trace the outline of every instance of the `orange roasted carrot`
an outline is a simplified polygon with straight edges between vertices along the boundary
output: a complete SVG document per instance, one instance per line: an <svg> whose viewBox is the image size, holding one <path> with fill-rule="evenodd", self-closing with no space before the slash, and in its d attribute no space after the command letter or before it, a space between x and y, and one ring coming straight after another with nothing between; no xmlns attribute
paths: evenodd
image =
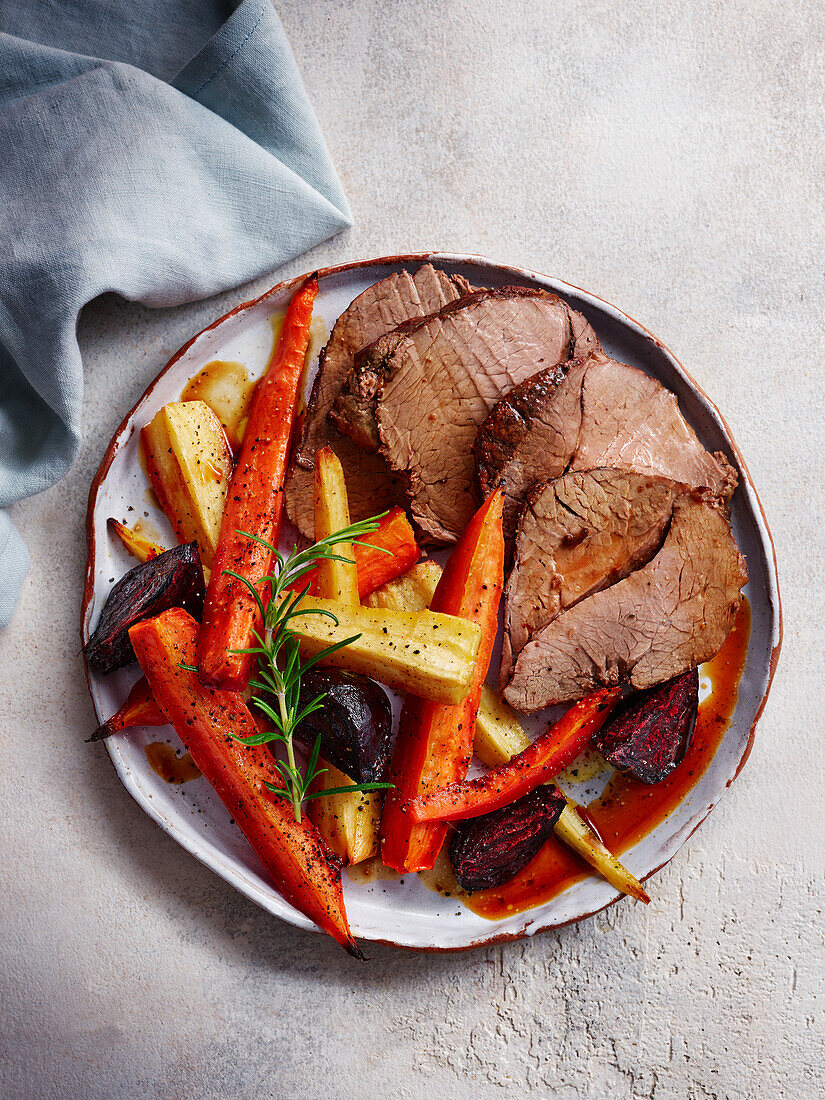
<svg viewBox="0 0 825 1100"><path fill-rule="evenodd" d="M416 543L414 532L404 511L399 507L395 507L380 520L378 528L353 543L353 552L358 571L359 598L363 598L384 584L396 579L413 567L420 557L420 551ZM304 576L299 584L302 588L309 582L311 595L318 595L316 573L313 569ZM388 553L372 547L380 547Z"/></svg>
<svg viewBox="0 0 825 1100"><path fill-rule="evenodd" d="M499 489L479 508L447 562L432 601L431 610L463 617L481 625L482 637L474 677L467 699L457 706L446 706L410 696L404 702L390 776L394 788L388 791L381 823L381 861L402 873L432 868L446 837L447 826L441 822L416 824L401 809L410 799L464 778L470 763L476 714L497 630L499 604L503 582L504 542L502 527L503 494Z"/></svg>
<svg viewBox="0 0 825 1100"><path fill-rule="evenodd" d="M264 546L238 533L243 530L277 546L283 510L283 484L293 430L314 302L318 291L318 277L312 274L296 291L288 307L281 334L266 372L254 391L240 455L228 490L218 543L204 605L198 656L200 679L206 685L229 690L242 690L247 684L255 662L255 655L236 652L254 646L253 630L260 628L260 616L254 597L245 584L225 571L231 571L256 584L271 571L271 552Z"/></svg>
<svg viewBox="0 0 825 1100"><path fill-rule="evenodd" d="M574 704L555 724L520 753L507 762L475 779L451 784L439 790L427 792L412 799L402 808L413 822L449 821L481 816L510 804L552 778L571 764L587 746L595 733L604 723L621 695L621 688L606 688L591 694Z"/></svg>
<svg viewBox="0 0 825 1100"><path fill-rule="evenodd" d="M141 677L135 683L129 693L125 702L116 713L105 722L87 739L87 743L101 740L126 728L137 726L157 726L166 724L168 720L155 701L148 683L145 677Z"/></svg>
<svg viewBox="0 0 825 1100"><path fill-rule="evenodd" d="M258 855L284 898L337 940L351 954L362 957L349 929L343 898L340 863L332 855L306 815L297 823L291 804L270 792L264 784L282 785L273 757L264 746L245 746L234 738L258 734L258 726L240 694L203 687L196 674L181 667L195 661L198 624L185 610L176 607L130 628L130 640L156 700L202 773L207 778Z"/></svg>
<svg viewBox="0 0 825 1100"><path fill-rule="evenodd" d="M358 571L359 595L361 599L389 581L396 579L414 566L420 557L420 551L416 543L414 532L403 509L395 506L379 523L379 528L360 540L370 545L361 547L357 541L353 548ZM374 546L390 552L386 553L371 548Z"/></svg>

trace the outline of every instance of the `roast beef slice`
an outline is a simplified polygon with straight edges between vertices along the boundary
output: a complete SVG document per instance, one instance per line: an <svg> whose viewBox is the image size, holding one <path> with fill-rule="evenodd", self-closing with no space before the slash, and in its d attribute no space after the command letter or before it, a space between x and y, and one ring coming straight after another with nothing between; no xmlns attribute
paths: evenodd
<svg viewBox="0 0 825 1100"><path fill-rule="evenodd" d="M582 470L602 466L664 476L698 489L707 489L720 499L729 500L736 485L736 474L723 455L712 456L700 443L693 430L682 417L676 396L658 381L637 369L608 358L594 356L583 383L581 430L572 468Z"/></svg>
<svg viewBox="0 0 825 1100"><path fill-rule="evenodd" d="M472 448L477 429L501 395L540 369L567 360L576 343L570 308L556 296L534 288L506 287L472 293L442 309L440 313L387 336L358 357L342 397L336 401L337 422L367 447L377 445L392 469L406 477L412 515L425 536L435 541L452 542L462 533L478 502L474 487Z"/></svg>
<svg viewBox="0 0 825 1100"><path fill-rule="evenodd" d="M591 358L586 356L569 360L542 370L511 390L493 409L478 430L474 447L476 469L482 498L500 486L504 491L504 530L509 545L512 541L519 513L528 490L537 482L561 476L570 464L578 442L581 419L581 394L584 376Z"/></svg>
<svg viewBox="0 0 825 1100"><path fill-rule="evenodd" d="M376 514L396 504L406 504L406 496L398 476L391 471L382 456L366 454L328 421L328 414L348 375L358 351L409 318L433 313L472 289L462 277L449 275L427 263L413 273L402 271L376 283L357 297L336 321L329 340L321 355L300 438L286 482L286 504L289 517L305 537L314 538L314 460L317 449L329 445L341 460L346 476L351 516L354 521Z"/></svg>
<svg viewBox="0 0 825 1100"><path fill-rule="evenodd" d="M517 517L529 490L535 484L560 476L568 466L576 471L606 467L666 477L698 489L708 489L722 500L729 500L738 477L723 455L708 453L682 416L675 395L655 379L598 351L581 360L577 370L571 362L568 370L542 371L502 399L479 429L476 444L476 468L482 495L501 485L505 492L505 535L510 543L514 537Z"/></svg>
<svg viewBox="0 0 825 1100"><path fill-rule="evenodd" d="M512 679L504 696L518 711L534 712L551 705L580 698L600 686L626 682L641 690L679 675L716 654L732 628L747 578L745 564L736 547L725 510L718 502L689 492L675 499L670 527L661 549L649 563L617 583L578 602L532 636L518 655Z"/></svg>
<svg viewBox="0 0 825 1100"><path fill-rule="evenodd" d="M505 631L501 669L501 686L505 687L512 673L512 662L532 636L567 608L620 580L651 559L661 545L671 517L674 498L684 487L663 478L612 469L598 469L585 472L571 472L560 478L540 483L530 491L519 521L513 566L505 591Z"/></svg>

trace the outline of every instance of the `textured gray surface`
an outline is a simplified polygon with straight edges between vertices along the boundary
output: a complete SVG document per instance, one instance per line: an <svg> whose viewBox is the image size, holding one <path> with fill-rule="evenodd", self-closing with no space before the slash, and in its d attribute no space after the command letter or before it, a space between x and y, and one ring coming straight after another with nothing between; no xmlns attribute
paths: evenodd
<svg viewBox="0 0 825 1100"><path fill-rule="evenodd" d="M197 329L268 282L196 306L163 313L104 299L85 312L81 334L88 379L84 444L79 462L63 484L13 510L32 550L33 566L15 622L1 639L0 848L0 1095L11 1097L427 1097L692 1098L821 1096L825 965L823 958L822 623L823 292L825 141L823 70L825 14L819 4L615 3L339 3L311 0L279 6L357 218L356 228L268 281L323 263L429 247L478 252L557 275L615 302L666 341L724 411L752 470L776 538L786 615L785 652L750 762L722 803L682 853L654 881L650 908L624 903L586 923L528 942L457 956L415 956L375 947L369 964L358 967L329 943L274 922L187 856L143 816L119 785L103 750L81 745L93 721L77 654L86 492L106 442L125 411L173 351Z"/></svg>

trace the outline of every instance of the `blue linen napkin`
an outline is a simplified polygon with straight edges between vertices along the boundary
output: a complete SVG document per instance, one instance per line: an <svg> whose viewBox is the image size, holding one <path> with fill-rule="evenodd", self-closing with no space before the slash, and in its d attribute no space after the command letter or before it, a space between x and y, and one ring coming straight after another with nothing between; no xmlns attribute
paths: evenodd
<svg viewBox="0 0 825 1100"><path fill-rule="evenodd" d="M174 0L25 0L0 0L0 315L0 508L51 486L68 471L79 445L82 401L82 364L76 337L77 314L88 301L108 290L152 306L171 306L213 295L270 270L352 224L349 209L279 20L269 0ZM0 625L8 624L28 567L26 546L5 512L0 511Z"/></svg>

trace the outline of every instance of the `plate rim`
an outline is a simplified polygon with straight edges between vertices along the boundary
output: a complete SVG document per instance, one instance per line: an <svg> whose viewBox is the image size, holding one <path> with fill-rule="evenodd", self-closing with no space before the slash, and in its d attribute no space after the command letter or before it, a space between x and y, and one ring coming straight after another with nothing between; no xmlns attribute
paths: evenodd
<svg viewBox="0 0 825 1100"><path fill-rule="evenodd" d="M724 415L666 344L632 316L592 292L561 279L512 264L499 263L480 254L426 251L356 260L316 269L319 280L356 270L431 262L459 264L485 269L544 284L563 294L566 289L607 311L621 325L631 327L662 352L676 372L699 399L722 430L740 467L765 560L767 580L767 601L772 614L770 628L771 650L763 693L748 732L748 739L733 773L722 790L731 786L746 764L754 744L756 728L767 704L782 647L784 627L775 545L760 498L746 462ZM87 561L80 615L81 645L86 643L89 606L93 597L96 556L94 517L99 491L138 409L161 381L199 339L231 318L301 283L309 273L303 273L277 283L253 298L240 303L194 334L173 355L149 383L119 423L108 444L90 486L86 514ZM616 903L623 895L618 893L599 907L565 921L553 921L531 928L485 936L460 945L413 945L375 936L359 936L369 942L417 952L457 952L519 940L580 922ZM107 756L123 786L151 820L194 857L227 882L226 875L176 833L173 825L153 810L118 767L107 742ZM721 797L722 791L662 861L644 875L643 882L658 872L672 859L706 819ZM298 927L321 934L321 930L296 910L299 921L284 913L274 913L235 880L228 883L272 915ZM83 664L87 687L99 719L90 670L83 654Z"/></svg>

